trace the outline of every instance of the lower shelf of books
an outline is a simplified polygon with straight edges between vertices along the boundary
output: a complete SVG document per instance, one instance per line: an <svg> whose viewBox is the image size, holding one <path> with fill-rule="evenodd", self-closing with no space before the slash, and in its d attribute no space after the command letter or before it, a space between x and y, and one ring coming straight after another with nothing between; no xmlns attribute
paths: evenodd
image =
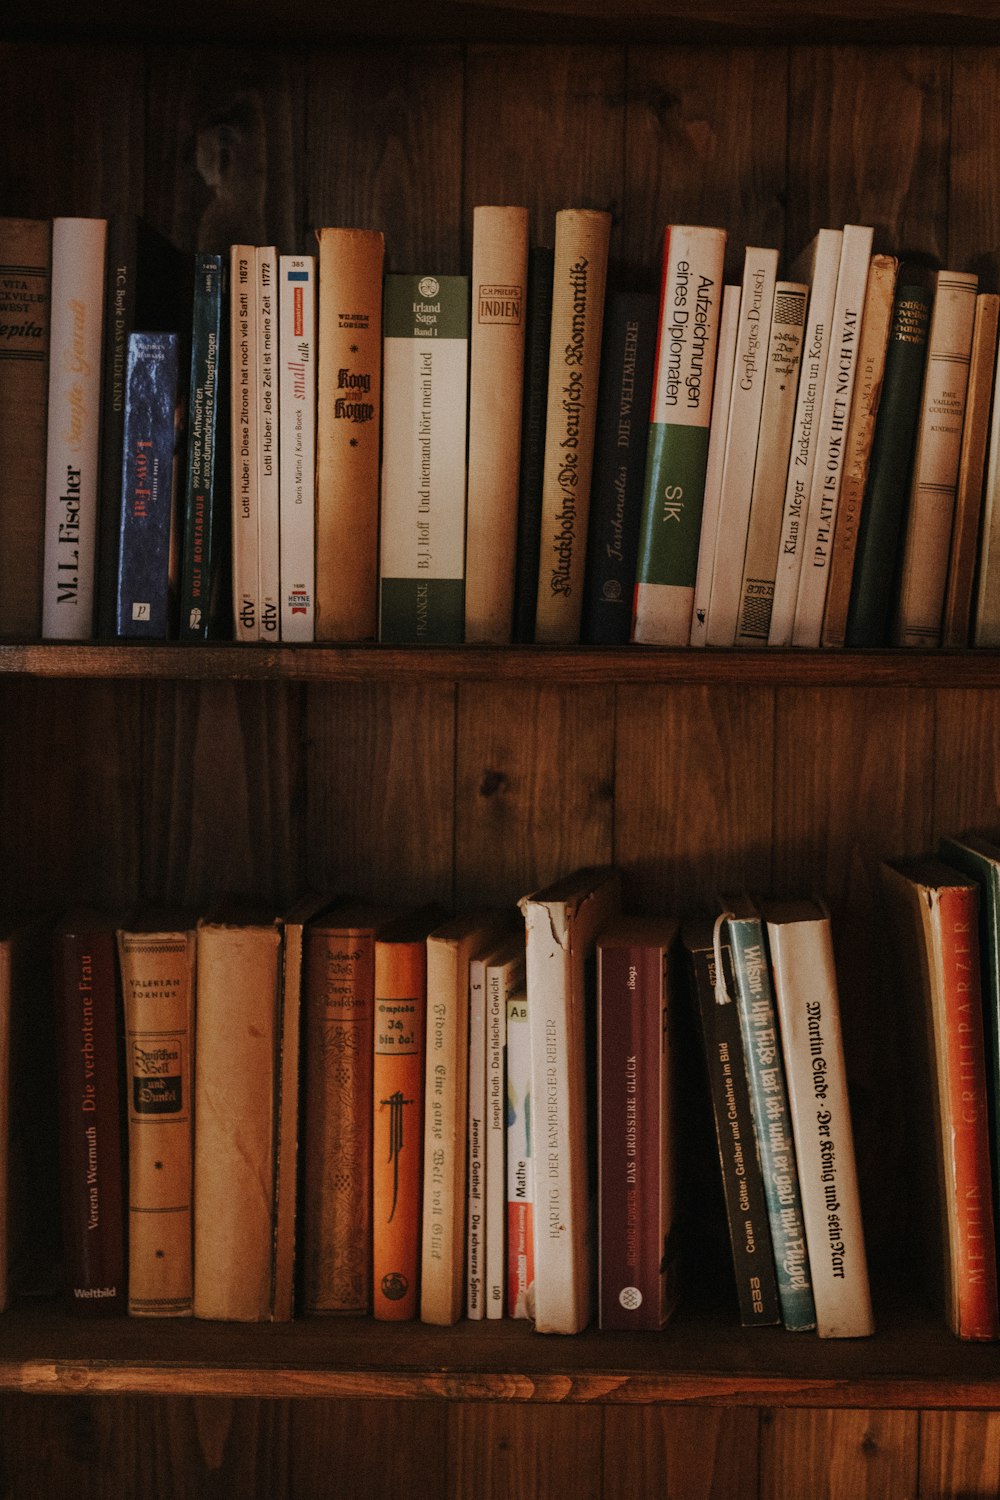
<svg viewBox="0 0 1000 1500"><path fill-rule="evenodd" d="M919 1308L879 1314L876 1334L871 1339L836 1341L774 1329L740 1329L727 1311L680 1310L663 1333L642 1336L592 1331L568 1338L539 1336L523 1321L465 1322L446 1328L377 1322L369 1318L302 1319L290 1324L238 1325L176 1319L80 1318L49 1302L25 1302L0 1316L0 1389L39 1394L123 1394L252 1397L375 1398L815 1407L1000 1409L1000 1346L958 1342L935 1315Z"/></svg>

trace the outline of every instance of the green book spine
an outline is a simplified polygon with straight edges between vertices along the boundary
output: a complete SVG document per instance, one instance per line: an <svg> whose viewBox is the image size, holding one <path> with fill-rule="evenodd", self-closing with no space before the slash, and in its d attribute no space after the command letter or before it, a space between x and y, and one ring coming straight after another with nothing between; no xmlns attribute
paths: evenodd
<svg viewBox="0 0 1000 1500"><path fill-rule="evenodd" d="M386 276L384 309L383 450L380 573L380 640L395 643L462 642L464 630L464 555L466 479L466 428L469 319L469 278L460 276L394 275Z"/></svg>
<svg viewBox="0 0 1000 1500"><path fill-rule="evenodd" d="M224 483L227 464L218 464L217 453L228 454L228 409L225 375L228 358L228 281L226 260L220 255L200 254L195 257L195 289L192 328L190 384L189 389L187 467L185 486L179 634L185 640L206 639L221 632L215 627L229 616L228 600L220 601L222 561L229 510L228 486Z"/></svg>
<svg viewBox="0 0 1000 1500"><path fill-rule="evenodd" d="M665 239L657 348L641 518L632 633L635 641L671 645L689 644L704 492L726 236L722 229L670 226Z"/></svg>
<svg viewBox="0 0 1000 1500"><path fill-rule="evenodd" d="M751 1102L772 1237L780 1306L785 1326L793 1331L815 1328L815 1311L796 1163L767 946L760 917L729 917L728 924Z"/></svg>
<svg viewBox="0 0 1000 1500"><path fill-rule="evenodd" d="M885 645L890 628L896 571L904 520L919 412L933 292L932 285L902 279L895 299L882 391L865 498L863 502L845 640L848 646Z"/></svg>

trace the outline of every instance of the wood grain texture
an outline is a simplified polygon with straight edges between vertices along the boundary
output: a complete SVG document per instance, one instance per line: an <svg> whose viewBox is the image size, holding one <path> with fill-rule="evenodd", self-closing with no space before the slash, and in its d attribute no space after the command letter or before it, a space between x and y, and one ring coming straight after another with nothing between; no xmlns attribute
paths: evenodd
<svg viewBox="0 0 1000 1500"><path fill-rule="evenodd" d="M507 904L579 867L609 862L612 854L612 827L614 702L612 689L466 684L459 689L455 829L456 900L461 904Z"/></svg>
<svg viewBox="0 0 1000 1500"><path fill-rule="evenodd" d="M603 1491L606 1500L656 1494L662 1500L758 1500L758 1471L759 1415L755 1410L734 1411L699 1408L676 1410L657 1408L630 1410L606 1409L604 1414Z"/></svg>
<svg viewBox="0 0 1000 1500"><path fill-rule="evenodd" d="M1000 84L1000 49L995 47L956 48L953 55L953 92L949 170L948 267L979 274L981 291L1000 291L1000 146L995 129L983 129L984 120L990 119Z"/></svg>
<svg viewBox="0 0 1000 1500"><path fill-rule="evenodd" d="M287 1500L397 1500L404 1495L417 1500L435 1500L452 1493L448 1462L448 1407L396 1401L383 1403L303 1401L292 1406Z"/></svg>
<svg viewBox="0 0 1000 1500"><path fill-rule="evenodd" d="M503 1404L474 1406L456 1403L448 1411L449 1497L453 1500L539 1500L542 1496L572 1495L583 1500L598 1500L606 1492L602 1486L602 1419L600 1410L588 1409L546 1408L518 1410Z"/></svg>
<svg viewBox="0 0 1000 1500"><path fill-rule="evenodd" d="M782 1496L786 1500L864 1500L904 1500L916 1494L918 1453L918 1414L904 1411L814 1411L780 1410L764 1413L761 1435L760 1495Z"/></svg>
<svg viewBox="0 0 1000 1500"><path fill-rule="evenodd" d="M1000 696L994 693L940 690L934 695L936 708L934 774L929 786L933 788L933 821L929 844L946 834L956 834L972 829L1000 831Z"/></svg>
<svg viewBox="0 0 1000 1500"><path fill-rule="evenodd" d="M920 1500L990 1500L1000 1492L1000 1413L948 1412L929 1411L919 1415L920 1482L917 1494Z"/></svg>
<svg viewBox="0 0 1000 1500"><path fill-rule="evenodd" d="M917 251L944 258L947 250L948 135L950 119L950 55L947 49L832 47L794 47L791 57L789 121L788 250L794 257L821 227L840 227L846 222L874 226L876 251L900 254Z"/></svg>
<svg viewBox="0 0 1000 1500"><path fill-rule="evenodd" d="M741 278L745 245L781 246L784 238L784 194L786 163L787 52L782 47L725 50L694 47L630 47L628 54L628 121L623 241L629 259L648 273L657 267L665 226L671 223L716 225L728 229L726 279Z"/></svg>
<svg viewBox="0 0 1000 1500"><path fill-rule="evenodd" d="M459 48L409 45L379 49L350 45L310 54L308 77L309 139L306 173L306 209L309 225L369 228L385 233L387 271L453 273L464 270L460 257L463 82L463 59Z"/></svg>

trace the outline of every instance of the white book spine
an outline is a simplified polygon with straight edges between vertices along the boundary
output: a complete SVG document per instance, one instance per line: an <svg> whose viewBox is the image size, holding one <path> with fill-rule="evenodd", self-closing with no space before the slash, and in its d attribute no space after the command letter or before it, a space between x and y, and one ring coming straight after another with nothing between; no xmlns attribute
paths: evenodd
<svg viewBox="0 0 1000 1500"><path fill-rule="evenodd" d="M57 218L52 223L51 303L42 634L47 639L87 639L93 634L95 561L100 433L101 369L107 224L105 219Z"/></svg>
<svg viewBox="0 0 1000 1500"><path fill-rule="evenodd" d="M279 497L278 344L278 267L275 247L256 247L258 358L258 435L260 639L275 642L279 639L280 616Z"/></svg>
<svg viewBox="0 0 1000 1500"><path fill-rule="evenodd" d="M861 1337L874 1331L841 1030L836 977L829 920L819 916L814 920L768 921L768 931L814 1298L818 1333L822 1337Z"/></svg>
<svg viewBox="0 0 1000 1500"><path fill-rule="evenodd" d="M257 340L255 251L253 246L235 245L231 247L230 283L232 511L232 580L234 636L237 641L248 642L259 639L258 515L259 507L257 448L256 344Z"/></svg>
<svg viewBox="0 0 1000 1500"><path fill-rule="evenodd" d="M485 1302L487 1319L500 1319L504 1313L506 1202L506 1122L505 1071L506 1018L508 1000L515 991L524 987L524 961L520 959L488 965L486 977L486 1105L485 1250Z"/></svg>
<svg viewBox="0 0 1000 1500"><path fill-rule="evenodd" d="M741 288L735 284L724 288L721 313L704 496L691 627L690 644L700 646L707 644L707 627L719 521L719 510L738 333Z"/></svg>
<svg viewBox="0 0 1000 1500"><path fill-rule="evenodd" d="M832 325L832 335L818 433L818 445L812 477L792 635L793 646L816 647L820 645L838 501L843 470L847 431L857 367L857 358L874 231L869 227L846 225L844 231Z"/></svg>
<svg viewBox="0 0 1000 1500"><path fill-rule="evenodd" d="M791 273L811 286L783 512L768 642L770 646L787 646L791 644L810 491L817 450L816 435L823 396L830 342L830 333L843 237L842 230L821 230L810 248L807 268L798 263Z"/></svg>
<svg viewBox="0 0 1000 1500"><path fill-rule="evenodd" d="M486 1061L486 1011L485 960L480 958L470 962L469 1058L468 1093L468 1182L466 1272L466 1314L471 1320L481 1320L485 1314L484 1285L484 1228Z"/></svg>
<svg viewBox="0 0 1000 1500"><path fill-rule="evenodd" d="M316 265L314 257L281 256L279 262L279 503L281 595L281 640L296 642L313 641L315 633L315 486L316 370Z"/></svg>
<svg viewBox="0 0 1000 1500"><path fill-rule="evenodd" d="M534 1316L534 1175L531 1097L531 1060L526 993L522 992L508 1001L506 1025L507 1091L507 1231L508 1285L507 1311L510 1317L525 1318Z"/></svg>
<svg viewBox="0 0 1000 1500"><path fill-rule="evenodd" d="M707 644L732 646L735 639L767 364L767 351L778 259L777 250L748 247L745 256L736 355L720 501L719 520L707 630Z"/></svg>

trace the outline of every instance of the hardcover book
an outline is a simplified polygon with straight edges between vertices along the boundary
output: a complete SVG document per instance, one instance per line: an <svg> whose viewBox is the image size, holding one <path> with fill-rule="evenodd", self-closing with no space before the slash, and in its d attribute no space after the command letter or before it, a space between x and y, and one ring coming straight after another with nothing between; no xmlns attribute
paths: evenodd
<svg viewBox="0 0 1000 1500"><path fill-rule="evenodd" d="M469 971L469 1029L467 1177L466 1244L466 1318L477 1321L485 1318L485 1195L486 1043L486 955L471 960Z"/></svg>
<svg viewBox="0 0 1000 1500"><path fill-rule="evenodd" d="M977 297L965 418L963 429L942 626L942 646L949 647L968 646L971 608L983 503L984 479L997 352L1000 297L992 293L980 293Z"/></svg>
<svg viewBox="0 0 1000 1500"><path fill-rule="evenodd" d="M725 230L673 225L665 233L659 324L632 627L634 641L678 646L689 643L702 517L726 236Z"/></svg>
<svg viewBox="0 0 1000 1500"><path fill-rule="evenodd" d="M120 523L117 573L115 629L119 638L167 639L171 633L175 555L176 469L178 430L178 339L176 334L129 334L125 384L125 411L119 506Z"/></svg>
<svg viewBox="0 0 1000 1500"><path fill-rule="evenodd" d="M506 1140L507 1126L505 1075L507 1010L511 998L525 990L525 970L524 935L522 930L487 958L485 973L486 1003L485 1096L484 1289L486 1318L499 1320L504 1314L506 1296L505 1275L505 1253L507 1210Z"/></svg>
<svg viewBox="0 0 1000 1500"><path fill-rule="evenodd" d="M379 633L381 641L426 643L461 642L464 628L464 555L466 484L465 452L469 315L469 280L460 276L408 276L391 274L386 277L384 313L384 388Z"/></svg>
<svg viewBox="0 0 1000 1500"><path fill-rule="evenodd" d="M229 567L230 501L229 401L228 268L222 255L200 254L195 257L194 294L187 424L187 459L184 494L183 550L181 567L179 636L183 640L204 640L230 633Z"/></svg>
<svg viewBox="0 0 1000 1500"><path fill-rule="evenodd" d="M232 601L234 638L238 641L257 641L260 633L258 418L257 371L256 256L254 246L232 245L230 252L230 344L231 474Z"/></svg>
<svg viewBox="0 0 1000 1500"><path fill-rule="evenodd" d="M533 642L538 583L549 359L553 282L553 252L551 247L534 246L529 251L524 377L523 389L513 632L516 642Z"/></svg>
<svg viewBox="0 0 1000 1500"><path fill-rule="evenodd" d="M260 596L259 639L274 642L278 641L280 629L280 573L278 357L278 259L275 247L255 247L256 368L254 373L257 409L258 531L258 571Z"/></svg>
<svg viewBox="0 0 1000 1500"><path fill-rule="evenodd" d="M723 288L714 388L713 392L702 511L691 621L690 644L700 646L707 644L707 628L719 526L719 514L729 415L735 369L736 345L739 326L741 286L730 285Z"/></svg>
<svg viewBox="0 0 1000 1500"><path fill-rule="evenodd" d="M534 1127L531 1099L531 1076L530 1041L526 991L522 990L508 999L506 1024L507 1212L506 1256L507 1260L507 1316L514 1318L532 1318L534 1314L534 1196L535 1192Z"/></svg>
<svg viewBox="0 0 1000 1500"><path fill-rule="evenodd" d="M284 256L279 257L279 518L281 593L280 637L284 641L312 641L315 633L315 569L316 283L315 258Z"/></svg>

